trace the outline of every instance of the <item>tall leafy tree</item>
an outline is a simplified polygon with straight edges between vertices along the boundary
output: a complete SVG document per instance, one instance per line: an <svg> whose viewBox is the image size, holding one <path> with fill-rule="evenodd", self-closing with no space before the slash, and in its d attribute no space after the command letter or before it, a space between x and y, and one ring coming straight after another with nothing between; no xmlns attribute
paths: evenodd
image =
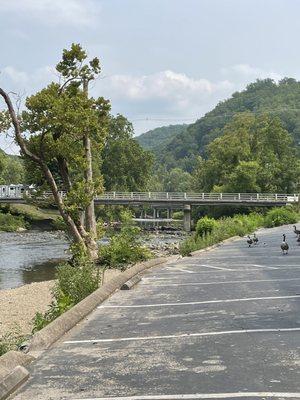
<svg viewBox="0 0 300 400"><path fill-rule="evenodd" d="M137 191L144 190L150 177L152 170L153 158L150 152L143 149L133 137L133 128L131 123L122 115L118 115L115 117L111 116L109 122L109 128L102 154L103 163L101 169L103 176L105 189L108 191L116 190L131 191Z"/></svg>
<svg viewBox="0 0 300 400"><path fill-rule="evenodd" d="M266 114L257 116L247 113L243 113L234 117L232 121L224 127L224 134L210 143L207 148L208 154L208 160L199 159L194 175L195 190L233 192L293 192L299 189L300 164L290 134L284 129L279 118Z"/></svg>
<svg viewBox="0 0 300 400"><path fill-rule="evenodd" d="M88 61L86 53L79 44L73 44L70 50L64 50L62 59L56 68L61 75L61 83L52 83L44 89L26 100L26 108L20 116L16 113L10 96L4 89L0 88L0 94L4 100L7 107L7 112L2 113L0 120L2 129L6 129L11 122L16 141L19 145L23 156L38 168L51 191L60 213L70 231L75 243L80 244L89 254L94 259L97 255L97 247L93 224L95 219L92 205L95 194L102 190L102 180L94 181L92 171L92 149L97 148L99 154L103 146L107 130L108 116L110 107L109 102L101 97L96 99L88 97L87 88L88 83L100 73L100 64L98 58ZM87 228L82 221L82 215L86 209ZM66 196L62 196L61 189L66 190Z"/></svg>

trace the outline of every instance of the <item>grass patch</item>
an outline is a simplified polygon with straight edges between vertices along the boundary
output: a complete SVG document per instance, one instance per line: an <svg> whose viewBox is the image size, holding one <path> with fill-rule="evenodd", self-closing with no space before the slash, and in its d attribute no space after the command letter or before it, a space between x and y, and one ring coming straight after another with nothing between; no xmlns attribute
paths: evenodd
<svg viewBox="0 0 300 400"><path fill-rule="evenodd" d="M17 231L21 228L30 228L31 224L37 223L39 222L43 223L44 222L49 223L49 227L55 230L66 230L66 226L62 220L58 211L54 209L42 209L30 204L13 204L9 205L0 205L0 231L4 231L13 232Z"/></svg>
<svg viewBox="0 0 300 400"><path fill-rule="evenodd" d="M27 220L33 221L52 220L54 221L59 218L59 213L57 210L53 209L42 209L30 204L14 204L9 206L9 211L11 214L24 216Z"/></svg>
<svg viewBox="0 0 300 400"><path fill-rule="evenodd" d="M0 337L0 356L1 356L7 352L13 350L18 350L26 338L26 337L20 334L20 330L17 326L15 329L8 333L7 333Z"/></svg>

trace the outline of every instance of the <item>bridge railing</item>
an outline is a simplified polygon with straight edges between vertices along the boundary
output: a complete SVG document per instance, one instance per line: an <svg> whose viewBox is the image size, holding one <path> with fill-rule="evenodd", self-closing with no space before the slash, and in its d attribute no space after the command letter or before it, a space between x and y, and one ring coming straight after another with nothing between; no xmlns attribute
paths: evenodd
<svg viewBox="0 0 300 400"><path fill-rule="evenodd" d="M261 202L280 203L295 203L299 201L299 194L285 194L263 193L205 193L161 192L106 192L95 197L95 200L112 201L143 201L147 202L152 201L178 202L182 201L187 203L189 202L213 202L220 201L220 203L225 202L253 202L257 203ZM27 190L22 192L17 190L3 191L0 190L0 199L20 199L28 197L35 194ZM53 193L45 192L38 197L41 198L51 198ZM64 198L65 192L59 192Z"/></svg>
<svg viewBox="0 0 300 400"><path fill-rule="evenodd" d="M291 202L289 203L297 202L299 199L297 194L284 194L262 193L193 193L171 192L106 192L96 197L96 200L107 200L142 201L180 201L182 200L187 202L190 201L221 201L252 202Z"/></svg>

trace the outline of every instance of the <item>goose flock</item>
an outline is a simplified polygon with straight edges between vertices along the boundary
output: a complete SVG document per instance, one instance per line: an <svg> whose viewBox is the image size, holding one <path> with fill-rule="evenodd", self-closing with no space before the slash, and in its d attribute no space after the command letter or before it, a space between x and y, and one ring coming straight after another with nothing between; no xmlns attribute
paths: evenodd
<svg viewBox="0 0 300 400"><path fill-rule="evenodd" d="M281 247L282 254L284 255L288 254L289 246L286 240L286 236L287 235L283 234L283 239L280 247ZM252 239L249 234L247 237L247 243L249 248L253 246L251 245L258 245L258 238L254 232ZM295 233L297 237L297 241L299 244L300 246L300 230L298 230L296 226L293 226L294 230L293 232Z"/></svg>

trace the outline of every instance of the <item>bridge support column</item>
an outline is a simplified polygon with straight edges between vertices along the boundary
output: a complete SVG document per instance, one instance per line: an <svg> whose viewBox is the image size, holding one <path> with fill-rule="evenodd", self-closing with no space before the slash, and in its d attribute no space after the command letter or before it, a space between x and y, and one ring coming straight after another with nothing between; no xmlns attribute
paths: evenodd
<svg viewBox="0 0 300 400"><path fill-rule="evenodd" d="M184 231L189 232L191 231L191 205L184 205L183 210L183 225Z"/></svg>

